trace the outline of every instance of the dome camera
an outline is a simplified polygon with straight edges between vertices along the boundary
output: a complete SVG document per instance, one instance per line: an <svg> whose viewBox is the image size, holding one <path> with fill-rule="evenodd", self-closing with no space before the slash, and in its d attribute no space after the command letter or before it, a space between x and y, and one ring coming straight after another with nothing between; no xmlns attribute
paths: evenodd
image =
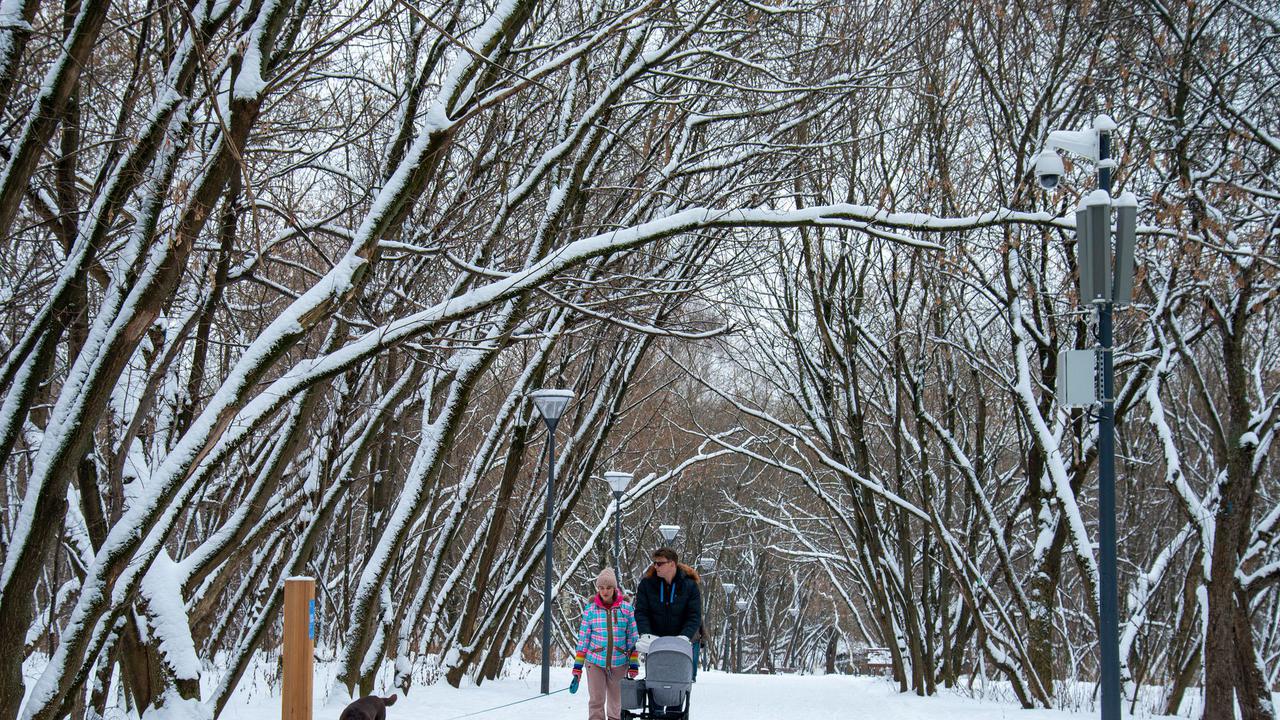
<svg viewBox="0 0 1280 720"><path fill-rule="evenodd" d="M1063 162L1057 153L1053 150L1045 149L1038 154L1035 161L1035 171L1040 184L1045 190L1051 190L1056 187L1065 171Z"/></svg>

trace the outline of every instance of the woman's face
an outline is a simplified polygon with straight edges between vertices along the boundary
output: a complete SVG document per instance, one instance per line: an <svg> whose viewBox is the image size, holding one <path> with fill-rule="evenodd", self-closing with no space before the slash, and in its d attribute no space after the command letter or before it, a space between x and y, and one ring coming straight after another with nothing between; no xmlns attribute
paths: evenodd
<svg viewBox="0 0 1280 720"><path fill-rule="evenodd" d="M603 601L608 602L612 602L616 590L615 586L610 584L608 585L598 584L596 587L598 593Z"/></svg>

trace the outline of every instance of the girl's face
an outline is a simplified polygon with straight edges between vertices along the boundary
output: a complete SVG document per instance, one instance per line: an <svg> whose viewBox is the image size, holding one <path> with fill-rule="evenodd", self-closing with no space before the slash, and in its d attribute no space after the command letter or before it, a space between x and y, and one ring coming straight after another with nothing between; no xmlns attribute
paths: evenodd
<svg viewBox="0 0 1280 720"><path fill-rule="evenodd" d="M613 585L597 585L596 588L602 600L607 603L612 602L617 588Z"/></svg>

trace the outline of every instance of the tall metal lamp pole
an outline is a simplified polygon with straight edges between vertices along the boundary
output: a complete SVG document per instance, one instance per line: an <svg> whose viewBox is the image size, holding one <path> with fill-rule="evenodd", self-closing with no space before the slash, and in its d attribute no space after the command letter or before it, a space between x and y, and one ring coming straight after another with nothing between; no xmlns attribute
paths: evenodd
<svg viewBox="0 0 1280 720"><path fill-rule="evenodd" d="M735 617L735 654L734 673L741 673L741 615L747 608L749 604L747 600L743 599L739 599L735 603L738 613Z"/></svg>
<svg viewBox="0 0 1280 720"><path fill-rule="evenodd" d="M732 632L732 602L731 598L736 588L736 584L724 582L722 586L726 595L724 655L722 665L722 670L726 672L730 669L730 659L732 652L731 638Z"/></svg>
<svg viewBox="0 0 1280 720"><path fill-rule="evenodd" d="M544 601L542 635L541 694L550 694L550 657L552 618L551 600L553 577L553 558L552 545L554 522L553 514L555 478L555 429L567 405L574 396L572 391L557 389L540 389L529 394L547 426L549 450L549 466L545 512L546 516L546 526L544 552Z"/></svg>
<svg viewBox="0 0 1280 720"><path fill-rule="evenodd" d="M610 487L616 503L615 516L614 569L620 584L622 575L620 565L620 536L621 514L621 500L626 489L633 479L633 475L629 473L614 471L604 473L604 478Z"/></svg>
<svg viewBox="0 0 1280 720"><path fill-rule="evenodd" d="M704 578L715 570L717 564L715 557L705 556L699 558L697 564L699 569L703 572ZM702 665L703 669L709 669L710 657L710 653L701 653ZM705 635L699 642L705 647Z"/></svg>

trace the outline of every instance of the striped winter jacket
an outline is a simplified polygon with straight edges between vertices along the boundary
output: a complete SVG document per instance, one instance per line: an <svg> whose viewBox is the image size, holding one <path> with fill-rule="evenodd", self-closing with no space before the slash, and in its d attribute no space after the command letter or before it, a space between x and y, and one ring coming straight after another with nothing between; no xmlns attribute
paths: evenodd
<svg viewBox="0 0 1280 720"><path fill-rule="evenodd" d="M619 592L613 605L606 608L598 593L594 595L583 610L576 648L575 663L575 673L581 671L584 661L602 667L619 667L628 663L634 668L638 668L638 654L636 650L638 635L633 606Z"/></svg>

